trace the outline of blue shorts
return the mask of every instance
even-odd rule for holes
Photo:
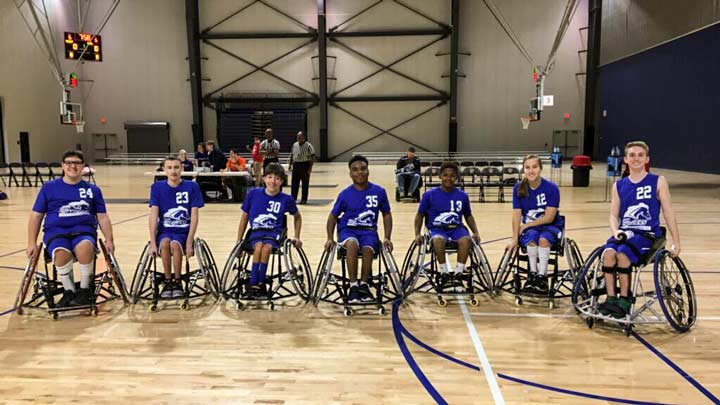
[[[613,250],[626,256],[630,259],[631,264],[635,265],[639,263],[642,256],[651,250],[653,241],[650,237],[644,236],[637,232],[634,236],[621,243],[617,242],[614,237],[609,238],[603,250]]]
[[[430,229],[430,238],[431,240],[436,237],[439,237],[445,240],[446,242],[451,241],[458,241],[465,237],[470,237],[469,232],[465,226],[460,226],[453,229],[446,229],[436,228]]]
[[[343,246],[348,240],[353,239],[357,242],[360,249],[367,247],[371,248],[375,253],[380,243],[377,231],[370,229],[355,229],[347,228],[339,231],[339,244]]]
[[[263,230],[254,230],[250,232],[249,241],[249,245],[254,249],[255,245],[259,242],[271,245],[275,250],[279,248],[280,239],[280,235],[273,231]]]
[[[54,257],[54,254],[57,249],[62,249],[72,253],[78,244],[85,240],[89,241],[92,245],[95,250],[97,247],[96,240],[98,235],[90,235],[84,234],[71,237],[64,237],[60,236],[52,238],[48,241],[45,242],[47,251],[51,253],[51,257]]]
[[[184,253],[188,235],[184,234],[172,233],[164,232],[159,234],[156,239],[159,248],[161,243],[163,239],[170,239],[170,244],[175,243],[179,244]]]
[[[526,247],[532,242],[536,245],[539,245],[539,240],[544,239],[548,241],[552,247],[562,236],[562,231],[560,228],[553,226],[540,226],[536,227],[527,228],[520,236],[519,242],[521,246]]]

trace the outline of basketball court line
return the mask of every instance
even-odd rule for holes
[[[495,404],[505,404],[505,402],[501,392],[496,378],[484,349],[480,338],[470,317],[470,315],[467,309],[464,298],[459,297],[459,304],[469,333],[481,363],[483,371],[492,394]]]
[[[576,318],[579,316],[572,314],[551,314],[529,313],[522,313],[500,312],[469,312],[469,316],[484,317],[503,317],[526,318],[561,318],[563,319]],[[696,319],[698,320],[707,321],[720,321],[720,316],[701,316]]]

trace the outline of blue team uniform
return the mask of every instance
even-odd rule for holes
[[[462,217],[472,214],[468,194],[457,188],[447,192],[443,191],[441,187],[436,187],[424,193],[418,208],[418,212],[426,218],[426,225],[430,232],[430,238],[440,237],[448,241],[457,241],[464,237],[469,237],[470,235],[467,229],[463,224]]]
[[[633,264],[638,263],[642,255],[649,251],[655,238],[662,236],[659,218],[661,206],[657,194],[657,189],[659,176],[648,172],[643,180],[637,183],[633,183],[628,176],[615,183],[620,201],[620,230],[628,231],[629,237],[624,243],[618,243],[613,236],[607,242],[605,248],[614,250],[627,256]]]
[[[523,224],[531,222],[544,216],[546,208],[551,207],[559,209],[560,197],[559,187],[554,183],[543,178],[542,177],[540,183],[536,189],[528,188],[528,197],[519,197],[518,193],[519,183],[516,184],[513,189],[513,209],[521,209],[521,220]],[[561,237],[564,227],[564,220],[558,211],[555,216],[553,222],[549,224],[527,228],[520,237],[519,242],[521,246],[526,246],[532,242],[537,245],[541,238],[545,239],[552,245]]]
[[[47,248],[52,254],[58,248],[66,250],[71,252],[82,240],[88,240],[96,247],[97,231],[97,214],[107,213],[104,199],[100,190],[96,185],[83,181],[73,185],[65,183],[61,177],[45,183],[38,194],[32,210],[35,212],[45,214],[43,229],[43,241]]]
[[[271,244],[274,248],[278,248],[283,232],[283,220],[286,213],[293,215],[297,213],[298,209],[294,199],[290,195],[280,192],[273,196],[268,195],[263,188],[256,188],[249,191],[242,205],[242,210],[249,215],[250,233],[249,240],[251,247],[260,242]]]
[[[380,212],[385,213],[390,212],[390,204],[385,189],[373,183],[368,183],[368,187],[364,190],[357,190],[352,184],[341,191],[331,211],[332,215],[339,219],[338,228],[340,244],[344,244],[348,239],[356,239],[360,248],[369,247],[375,251],[379,245],[379,238],[377,232],[377,223]]]
[[[184,249],[186,245],[188,235],[190,228],[191,214],[192,208],[200,208],[204,206],[202,194],[198,184],[192,181],[181,180],[180,184],[174,187],[170,186],[167,181],[156,182],[152,184],[150,194],[150,207],[157,206],[159,209],[159,215],[157,227],[157,240],[158,246],[163,239],[170,239],[171,243],[176,242]]]

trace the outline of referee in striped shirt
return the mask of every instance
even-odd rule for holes
[[[298,190],[302,180],[302,191],[301,200],[297,203],[306,205],[309,191],[309,181],[315,155],[314,147],[307,141],[304,133],[301,130],[297,135],[297,141],[292,146],[289,164],[289,168],[292,173],[291,188],[291,194],[293,199],[297,200]]]

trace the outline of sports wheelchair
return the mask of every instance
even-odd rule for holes
[[[25,308],[46,310],[53,320],[57,320],[61,312],[80,310],[89,310],[92,316],[97,316],[97,306],[117,298],[122,298],[125,304],[129,303],[128,291],[119,266],[114,256],[107,251],[103,240],[97,240],[107,268],[104,272],[97,273],[97,256],[94,260],[93,267],[93,278],[91,303],[87,305],[59,307],[56,303],[56,297],[63,294],[64,290],[62,284],[57,277],[57,270],[52,261],[51,254],[44,245],[39,245],[34,254],[29,260],[25,268],[15,303],[18,314],[22,315]],[[44,262],[45,272],[37,271],[37,266],[41,252],[44,256]],[[67,236],[74,237],[82,234],[73,234]],[[79,289],[79,281],[75,285]]]
[[[575,241],[565,236],[564,230],[562,236],[550,248],[550,255],[548,263],[548,287],[546,295],[522,289],[529,277],[529,262],[526,247],[515,246],[512,250],[506,250],[495,274],[495,292],[499,294],[505,292],[513,294],[517,305],[523,305],[523,298],[531,300],[547,300],[548,309],[555,308],[555,298],[567,298],[571,296],[576,278],[584,262],[580,251]],[[564,269],[561,268],[561,257],[565,257],[568,267]]]
[[[403,297],[401,280],[396,263],[392,254],[381,242],[375,250],[374,261],[377,265],[377,271],[371,271],[371,275],[368,281],[368,286],[375,291],[374,302],[349,303],[348,298],[350,287],[350,280],[347,275],[346,248],[336,243],[331,250],[324,249],[321,257],[316,276],[315,289],[312,295],[314,307],[322,301],[342,306],[344,315],[348,317],[352,316],[356,309],[364,309],[374,307],[379,315],[386,315],[386,309],[384,305]],[[337,274],[332,272],[336,258],[341,263],[341,273]],[[358,261],[361,262],[362,258],[358,256]]]
[[[279,248],[273,249],[268,266],[266,281],[268,293],[266,297],[254,297],[248,296],[250,284],[251,267],[253,255],[253,247],[249,243],[249,237],[251,229],[246,234],[244,239],[236,244],[229,255],[222,274],[220,286],[220,293],[226,300],[234,300],[236,309],[244,309],[245,303],[254,301],[267,302],[269,310],[275,310],[275,300],[297,296],[306,302],[310,299],[313,278],[310,264],[303,249],[296,246],[285,235],[285,229],[283,233],[282,242]]]
[[[486,292],[493,296],[493,275],[488,259],[479,243],[474,240],[469,255],[470,264],[466,268],[462,274],[451,276],[458,285],[451,291],[447,291],[442,287],[443,281],[443,273],[439,270],[437,258],[430,239],[429,234],[425,234],[420,245],[413,240],[404,259],[402,269],[403,290],[406,297],[415,292],[437,295],[438,304],[444,307],[448,305],[447,297],[469,297],[471,306],[477,306],[479,303],[475,296]],[[457,253],[458,245],[455,241],[446,242],[446,260],[450,259],[448,254]],[[425,259],[429,255],[429,260]]]
[[[198,268],[191,271],[190,261],[188,257],[184,255],[184,265],[185,271],[181,279],[184,291],[184,297],[166,298],[161,297],[160,288],[165,278],[164,271],[157,269],[157,257],[150,255],[150,241],[146,244],[137,264],[131,285],[131,300],[133,304],[143,301],[149,302],[148,309],[151,313],[157,311],[159,302],[182,301],[180,307],[183,311],[190,309],[190,301],[197,299],[204,301],[208,295],[212,295],[216,300],[219,296],[219,290],[218,286],[219,280],[216,264],[213,256],[207,244],[203,239],[195,238],[193,242],[194,250]]]
[[[572,302],[579,316],[584,319],[588,327],[592,328],[597,322],[601,321],[620,326],[626,335],[630,335],[635,325],[669,323],[672,328],[680,333],[689,331],[697,319],[697,304],[692,281],[688,269],[679,257],[672,258],[670,251],[664,248],[666,240],[664,236],[655,238],[649,251],[641,257],[640,263],[632,266],[630,273],[630,309],[623,319],[601,314],[598,307],[603,295],[607,295],[607,291],[602,266],[603,246],[596,248],[590,255],[577,278],[573,289]],[[652,265],[652,277],[645,268]],[[653,306],[657,302],[660,307],[660,312]],[[667,234],[663,227],[663,235]]]

